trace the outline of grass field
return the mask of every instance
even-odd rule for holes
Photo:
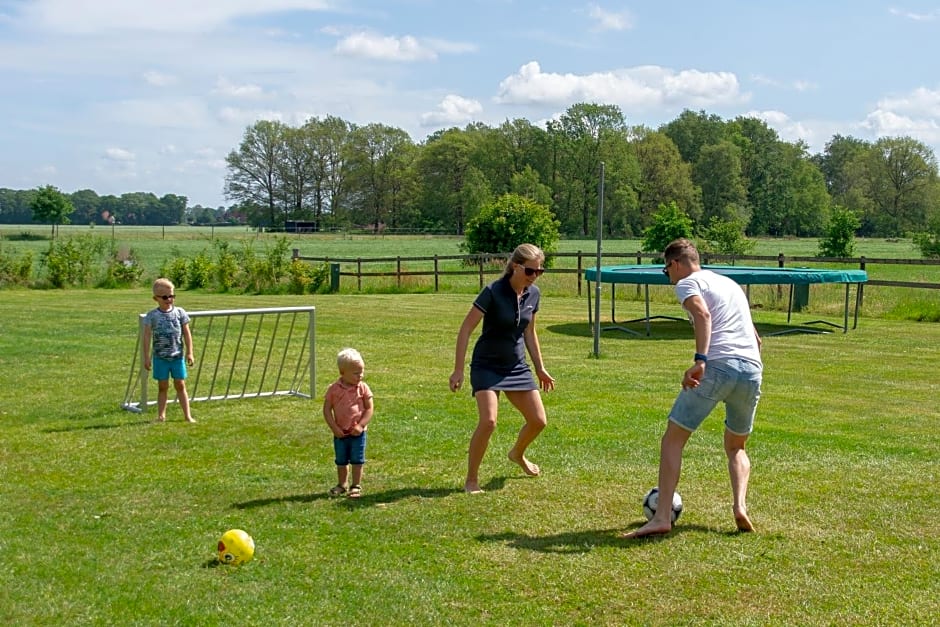
[[[309,297],[218,295],[181,291],[180,305],[192,311],[246,307],[317,305],[318,400],[286,398],[196,403],[197,425],[184,424],[175,405],[165,425],[119,409],[136,335],[136,315],[151,305],[146,289],[65,291],[7,290],[0,301],[0,363],[6,376],[0,400],[0,620],[17,625],[107,624],[406,625],[936,624],[940,611],[940,523],[938,414],[940,325],[867,318],[848,334],[767,336],[764,393],[749,450],[753,463],[750,508],[758,533],[735,535],[717,411],[689,443],[680,488],[686,507],[675,531],[666,538],[626,542],[616,534],[639,525],[641,496],[655,483],[658,437],[694,345],[687,323],[658,322],[651,339],[605,333],[595,359],[582,298],[547,295],[539,318],[543,353],[559,387],[545,397],[550,425],[529,451],[545,474],[529,480],[504,458],[521,421],[507,405],[482,468],[486,494],[471,498],[460,491],[476,411],[469,395],[447,392],[455,332],[472,299],[465,294],[340,294]],[[321,394],[334,375],[334,353],[345,345],[356,345],[366,358],[366,376],[376,395],[362,500],[328,499],[325,493],[335,480],[329,433],[320,415]],[[214,546],[221,533],[234,526],[250,532],[258,545],[255,560],[241,568],[215,567]],[[757,310],[755,319],[765,333],[783,327],[786,314]],[[642,304],[627,301],[619,309],[626,316],[641,315]]]

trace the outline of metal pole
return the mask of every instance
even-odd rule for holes
[[[593,335],[594,339],[593,352],[595,357],[599,357],[600,319],[600,309],[601,287],[602,283],[601,276],[602,243],[603,225],[604,188],[605,168],[605,162],[600,162],[600,171],[598,193],[597,240],[595,294],[595,315]]]

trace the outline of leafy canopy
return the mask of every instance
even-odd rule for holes
[[[479,214],[468,222],[465,231],[465,239],[460,248],[472,254],[483,253],[503,253],[513,251],[519,244],[530,243],[539,247],[547,254],[555,251],[559,237],[559,223],[546,206],[519,195],[508,193],[482,208]]]

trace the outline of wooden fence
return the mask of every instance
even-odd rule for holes
[[[303,256],[294,248],[292,258],[310,262],[331,264],[333,289],[338,289],[339,277],[354,277],[361,292],[363,278],[376,277],[395,277],[400,288],[404,277],[433,277],[434,292],[440,291],[440,277],[477,275],[480,290],[495,275],[500,274],[509,254],[440,255],[417,257],[338,258]],[[863,271],[876,264],[892,265],[940,266],[939,259],[897,259],[860,257],[854,258],[839,258],[796,256],[788,257],[781,253],[776,256],[742,255],[735,256],[702,253],[702,264],[735,264],[742,261],[757,262],[782,268],[798,263],[826,263],[857,267]],[[568,253],[551,253],[554,259],[574,259],[575,263],[559,264],[551,269],[552,274],[576,274],[578,296],[582,295],[584,269],[596,265],[596,253],[579,251]],[[632,253],[603,253],[602,265],[644,264],[644,260],[658,259],[660,254],[636,252]],[[884,280],[870,280],[864,285],[928,289],[940,289],[940,283]],[[423,270],[403,269],[403,263],[426,263],[429,267]],[[394,263],[394,270],[364,270],[364,267],[387,266]]]

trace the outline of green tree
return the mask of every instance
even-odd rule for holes
[[[54,186],[48,185],[38,188],[30,204],[34,221],[52,223],[52,237],[55,238],[58,226],[69,223],[69,216],[74,210],[71,200]]]
[[[927,216],[938,185],[938,166],[936,158],[931,149],[921,142],[909,137],[883,138],[877,141],[867,155],[865,162],[869,197],[872,201],[874,214],[869,218],[875,226],[875,233],[884,236],[901,236],[908,232],[923,230],[927,222]]]
[[[640,174],[637,189],[637,195],[639,215],[633,225],[634,232],[641,232],[650,222],[652,216],[659,206],[674,201],[695,223],[701,215],[700,193],[693,182],[691,168],[682,158],[672,139],[666,134],[646,129],[635,129],[634,134],[637,138],[633,143]]]
[[[840,206],[833,208],[826,232],[826,236],[820,240],[819,255],[823,257],[851,257],[854,253],[854,246],[855,234],[861,223],[857,215],[852,211]]]
[[[467,223],[464,241],[460,248],[472,254],[481,253],[502,253],[509,252],[522,243],[530,243],[540,247],[547,255],[555,250],[559,239],[558,224],[547,207],[515,194],[505,194],[493,202],[484,206],[478,215]]]
[[[239,204],[248,206],[267,215],[254,215],[256,225],[279,226],[284,225],[283,202],[284,194],[282,176],[283,166],[284,137],[288,129],[287,125],[277,121],[261,120],[247,128],[238,149],[230,152],[226,159],[228,171],[225,180],[225,197]]]
[[[703,211],[702,222],[711,225],[715,218],[724,223],[732,222],[748,225],[751,216],[747,199],[747,190],[742,175],[740,149],[728,140],[722,140],[717,143],[703,146],[693,169],[693,179],[701,189]]]
[[[745,235],[745,223],[740,219],[722,219],[717,216],[713,216],[708,225],[702,232],[702,237],[706,241],[709,251],[725,255],[745,255],[751,253],[756,248],[757,242],[749,239]]]
[[[644,252],[662,252],[669,243],[678,238],[691,238],[693,233],[693,221],[674,201],[667,204],[662,204],[654,214],[652,224],[644,230],[642,247]]]

